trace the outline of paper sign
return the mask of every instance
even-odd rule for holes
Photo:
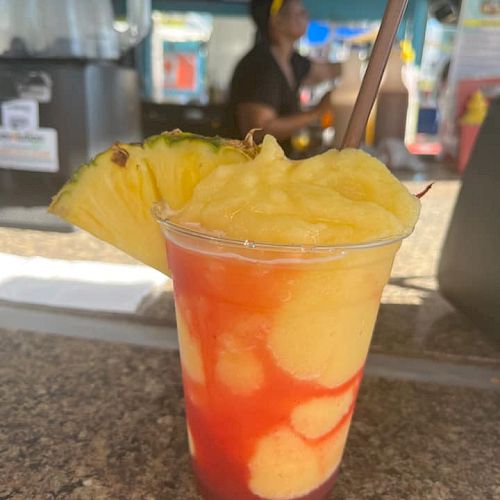
[[[44,172],[56,172],[59,170],[58,147],[57,133],[55,129],[45,128],[29,131],[21,131],[4,128],[0,128],[0,167],[9,169]]]
[[[22,131],[33,130],[37,129],[39,124],[39,113],[38,102],[34,100],[22,99],[17,99],[3,102],[1,106],[2,126],[3,128]]]

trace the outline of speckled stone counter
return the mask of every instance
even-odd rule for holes
[[[183,404],[177,353],[125,345],[0,330],[0,499],[148,499],[187,500],[198,499],[190,471],[184,427]],[[350,500],[379,499],[500,499],[500,456],[497,451],[500,440],[500,391],[486,391],[366,378],[363,384],[344,461],[333,498]]]

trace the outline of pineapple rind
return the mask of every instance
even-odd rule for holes
[[[218,137],[208,138],[194,134],[173,131],[150,137],[141,144],[116,143],[113,147],[99,154],[88,163],[81,166],[54,197],[49,208],[50,212],[83,229],[97,237],[117,247],[138,260],[168,275],[168,268],[165,255],[165,243],[159,227],[149,211],[156,202],[166,201],[176,209],[188,201],[196,184],[219,164],[244,162],[257,154],[258,148],[248,142],[230,141]],[[124,154],[123,164],[112,157],[118,151]]]

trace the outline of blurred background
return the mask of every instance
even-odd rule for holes
[[[246,0],[141,0],[73,1],[0,0],[0,101],[2,109],[0,127],[0,192],[3,204],[41,204],[67,179],[75,168],[116,140],[132,141],[173,128],[209,135],[221,133],[232,74],[237,62],[254,45],[255,31]],[[386,73],[378,101],[367,126],[365,146],[394,168],[425,178],[427,164],[418,159],[450,161],[448,171],[438,172],[446,177],[463,171],[487,103],[497,95],[500,70],[498,54],[498,1],[465,2],[463,9],[459,0],[410,0]],[[384,0],[342,2],[305,0],[310,19],[306,34],[296,43],[299,53],[312,59],[343,63],[343,78],[301,88],[300,101],[304,110],[315,105],[324,92],[333,89],[331,114],[295,134],[291,141],[295,158],[317,153],[322,148],[339,145],[353,106],[385,6]],[[473,94],[467,126],[459,126]]]

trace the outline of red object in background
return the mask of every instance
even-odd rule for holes
[[[457,168],[460,173],[464,171],[467,165],[469,160],[477,138],[481,125],[464,124],[460,126],[460,135],[459,148],[457,162]]]
[[[466,111],[467,102],[474,92],[480,89],[485,89],[489,87],[495,87],[500,85],[500,77],[494,78],[465,79],[458,82],[456,98],[456,114],[458,121]],[[481,125],[464,124],[466,125],[457,124],[460,136],[459,135],[458,155],[456,161],[456,167],[459,172],[463,172],[467,166],[471,154],[477,138]]]
[[[500,85],[500,76],[495,78],[466,79],[461,80],[458,82],[456,98],[456,116],[461,117],[464,113],[466,108],[467,102],[470,97],[476,90],[483,89],[487,87],[494,87]]]
[[[410,153],[414,155],[439,156],[442,151],[442,146],[435,136],[424,134],[417,134],[415,141],[409,144],[407,144],[407,148]]]
[[[196,88],[196,80],[197,76],[196,71],[196,55],[191,53],[172,53],[164,55],[164,70],[165,74],[164,81],[164,87],[172,89],[194,91]]]

